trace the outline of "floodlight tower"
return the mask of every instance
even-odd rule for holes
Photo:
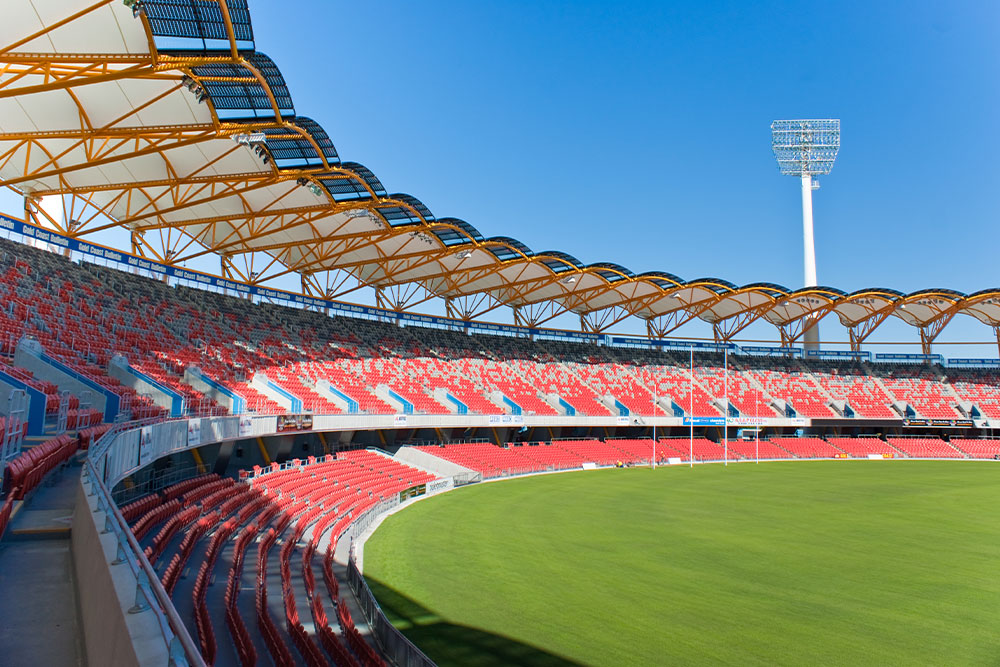
[[[817,286],[812,205],[812,191],[820,186],[814,176],[829,174],[839,151],[840,143],[840,119],[814,119],[809,120],[776,120],[772,122],[772,147],[781,174],[800,177],[802,190],[804,249],[804,287]],[[807,330],[804,337],[806,349],[819,349],[818,329],[814,327]]]

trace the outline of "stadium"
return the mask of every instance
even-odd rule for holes
[[[584,263],[565,250],[537,251],[510,235],[487,236],[462,218],[437,216],[415,195],[391,192],[371,169],[340,157],[332,134],[296,105],[286,75],[257,42],[248,0],[13,0],[0,27],[0,182],[23,208],[0,214],[0,625],[0,664],[341,665],[762,663],[989,664],[997,658],[1000,454],[1000,359],[941,354],[941,334],[958,322],[974,323],[1000,351],[1000,288],[844,289],[816,284],[812,240],[812,175],[830,173],[836,149],[823,165],[803,156],[789,172],[775,143],[781,172],[802,177],[806,240],[806,287],[634,271],[612,261]],[[873,336],[895,323],[905,325],[912,348],[881,352]]]

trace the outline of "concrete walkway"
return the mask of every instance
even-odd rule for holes
[[[79,464],[71,464],[51,474],[26,502],[15,508],[15,514],[0,544],[0,663],[13,666],[30,665],[74,666],[86,664],[77,610],[70,537],[70,529],[75,503],[75,495],[81,469]]]

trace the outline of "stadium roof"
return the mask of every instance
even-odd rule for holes
[[[484,237],[473,224],[454,217],[437,218],[417,197],[389,193],[374,173],[358,162],[342,161],[330,136],[317,121],[300,114],[277,64],[256,48],[247,0],[160,0],[85,2],[66,0],[20,0],[5,7],[0,36],[0,182],[25,194],[28,217],[75,237],[85,237],[115,226],[131,230],[132,251],[170,265],[215,253],[228,276],[257,284],[288,274],[300,274],[304,293],[333,299],[363,286],[373,287],[380,301],[402,311],[435,296],[446,300],[450,312],[472,320],[500,306],[514,307],[516,321],[536,326],[568,311],[580,315],[582,329],[600,332],[630,316],[646,320],[650,335],[663,336],[696,317],[712,324],[717,338],[728,339],[761,318],[779,328],[783,343],[797,342],[805,331],[833,311],[859,345],[890,314],[918,328],[926,347],[956,313],[965,313],[1000,331],[1000,290],[987,290],[968,296],[942,288],[906,295],[886,288],[847,293],[827,286],[792,290],[766,282],[739,286],[718,278],[685,280],[666,272],[635,273],[611,261],[586,264],[561,250],[535,252],[522,242],[505,236]],[[61,195],[66,205],[62,219],[51,219],[39,202],[49,195]]]

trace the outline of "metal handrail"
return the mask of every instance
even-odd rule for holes
[[[110,565],[127,563],[136,579],[136,593],[135,604],[128,612],[135,613],[150,610],[154,613],[167,649],[169,664],[178,667],[205,667],[206,663],[162,585],[159,578],[111,497],[108,490],[90,459],[83,464],[86,480],[90,485],[92,493],[97,496],[98,510],[105,512],[105,531],[114,533],[118,546],[116,559]]]

